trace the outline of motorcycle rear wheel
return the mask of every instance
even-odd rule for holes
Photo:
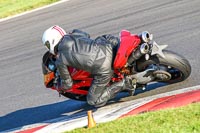
[[[145,58],[142,58],[136,62],[137,66],[137,70],[140,71],[144,71],[148,66],[153,64],[154,65],[160,66],[164,67],[163,66],[167,68],[167,72],[169,72],[171,74],[172,78],[166,81],[162,81],[162,82],[169,83],[174,83],[183,81],[189,77],[191,73],[191,66],[188,60],[182,56],[174,52],[167,50],[163,50],[163,52],[165,56],[165,58],[162,58],[162,57],[158,55],[154,55],[149,58],[149,60],[145,60]]]

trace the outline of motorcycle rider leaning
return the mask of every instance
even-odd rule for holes
[[[83,70],[90,72],[93,77],[93,80],[88,92],[87,99],[88,104],[98,106],[102,106],[106,104],[109,99],[113,98],[115,94],[121,91],[125,86],[124,80],[113,84],[109,86],[108,85],[111,79],[113,72],[112,66],[118,46],[120,42],[118,38],[110,34],[97,37],[95,40],[91,39],[89,34],[85,32],[75,29],[70,33],[66,33],[64,29],[56,25],[47,29],[43,34],[42,40],[44,45],[47,47],[50,53],[56,56],[56,66],[58,69],[61,79],[61,87],[63,90],[63,92],[71,88],[73,84],[73,82],[67,67],[68,66]]]

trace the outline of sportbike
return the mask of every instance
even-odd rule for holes
[[[146,31],[145,31],[138,35],[133,35],[127,31],[121,31],[120,36],[120,44],[119,44],[115,59],[113,62],[113,67],[114,73],[112,79],[111,77],[110,85],[113,83],[118,82],[126,78],[129,84],[129,90],[130,95],[134,95],[136,89],[145,88],[149,83],[153,82],[157,82],[174,83],[183,81],[188,78],[191,72],[191,67],[187,59],[180,55],[174,52],[165,49],[168,45],[160,45],[156,43],[153,39],[153,35]],[[73,80],[73,84],[72,88],[60,94],[64,96],[72,99],[81,100],[86,100],[87,93],[92,81],[92,77],[90,73],[85,71],[76,69],[72,67],[67,67],[70,73]],[[58,91],[61,90],[60,85],[60,78],[56,68],[55,62],[55,58],[48,52],[46,52],[43,57],[43,62],[49,71],[44,76],[44,82],[47,88],[51,88]]]

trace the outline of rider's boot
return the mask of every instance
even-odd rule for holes
[[[118,93],[124,90],[129,90],[130,88],[130,86],[127,80],[128,79],[124,79],[120,81],[112,84],[111,86],[107,87],[106,88],[101,95],[97,96],[99,98],[94,98],[97,100],[89,100],[90,99],[92,99],[88,96],[88,102],[89,101],[93,101],[93,102],[89,104],[92,105],[93,105],[97,107],[104,106],[108,101],[109,100],[115,97],[117,93]],[[98,88],[97,90],[99,90]]]
[[[116,83],[115,83],[105,89],[105,90],[102,94],[100,98],[98,99],[98,103],[101,103],[97,105],[94,106],[98,107],[103,106],[107,103],[107,101],[115,97],[117,93],[123,90],[124,86],[124,80],[121,81]],[[104,102],[99,102],[102,101]]]

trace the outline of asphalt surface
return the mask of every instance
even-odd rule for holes
[[[136,96],[124,98],[127,94],[121,94],[117,100],[124,101],[137,98],[183,88],[198,85],[200,79],[199,75],[200,69],[199,70],[200,63],[199,59],[200,55],[200,44],[199,46],[200,38],[200,0],[167,0],[163,1],[157,0],[140,1],[132,0],[103,0],[99,1],[87,0],[72,0],[61,4],[25,15],[15,18],[0,22],[0,97],[0,131],[40,122],[51,119],[76,113],[89,108],[86,103],[67,99],[63,97],[58,97],[58,94],[54,91],[45,88],[43,84],[43,77],[41,67],[41,59],[43,54],[46,50],[42,45],[41,38],[44,30],[51,26],[56,24],[59,25],[68,31],[77,28],[90,33],[92,38],[98,37],[96,36],[109,33],[117,35],[121,29],[125,29],[129,30],[133,33],[140,33],[146,30],[154,34],[154,37],[158,44],[167,44],[170,46],[166,49],[174,51],[186,57],[192,65],[192,74],[186,81],[171,85],[157,84],[153,84],[148,87],[146,91],[141,92],[138,91]]]

